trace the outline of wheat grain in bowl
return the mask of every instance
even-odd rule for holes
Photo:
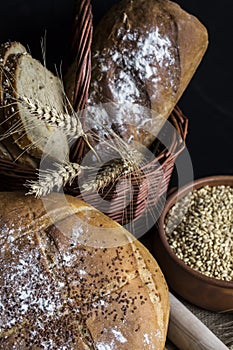
[[[216,276],[215,273],[219,263],[215,261],[218,252],[216,245],[222,246],[225,250],[226,238],[222,244],[218,243],[219,236],[214,240],[215,234],[214,230],[213,215],[210,207],[217,204],[209,194],[217,187],[225,192],[226,189],[233,188],[233,175],[215,175],[198,179],[186,184],[180,188],[174,191],[168,196],[153,237],[153,251],[155,256],[161,267],[170,288],[183,298],[193,304],[210,311],[219,312],[228,312],[232,313],[233,307],[233,280],[228,278],[232,270],[232,263],[231,256],[228,256],[228,262],[231,269],[227,271],[227,276],[223,278],[223,273],[221,270],[222,276]],[[187,196],[193,197],[193,193],[199,194],[207,191],[208,196],[203,194],[203,198],[198,200],[203,202],[202,207],[209,207],[208,219],[204,228],[204,218],[200,224],[199,214],[194,199],[190,201]],[[184,225],[182,221],[186,215],[190,221],[190,210],[192,213],[192,219],[196,226],[195,229],[189,224],[190,229],[187,233],[180,236],[180,225]],[[227,237],[227,233],[232,232],[232,204],[229,203],[229,231],[222,232],[222,236]],[[183,200],[183,204],[179,209],[179,215],[173,213],[172,217],[174,224],[168,223],[168,215],[172,214],[171,209],[175,210],[175,204],[179,205]],[[227,215],[222,213],[220,209],[215,209],[217,220],[220,225],[219,217],[227,218]],[[173,247],[181,245],[180,247],[172,248],[172,244],[167,237],[176,231],[173,238]],[[182,251],[183,257],[177,255],[176,250]],[[228,199],[225,199],[218,207],[224,206]],[[206,197],[210,196],[209,203],[205,205]],[[194,262],[188,262],[186,257],[191,258]],[[208,276],[207,266],[211,266]],[[201,192],[193,192],[199,189]],[[219,192],[216,197],[220,198]],[[222,260],[226,260],[225,255]],[[205,228],[205,237],[203,232]],[[184,226],[188,226],[187,222]],[[167,231],[169,226],[169,234]]]
[[[233,186],[220,185],[210,186],[207,185],[199,189],[195,189],[190,193],[177,201],[175,205],[171,207],[165,219],[164,228],[168,242],[170,246],[177,256],[180,259],[190,267],[207,276],[226,281],[233,281]]]

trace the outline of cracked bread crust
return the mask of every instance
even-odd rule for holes
[[[73,197],[66,196],[66,205],[62,199],[63,195],[53,193],[41,200],[18,193],[0,193],[0,239],[1,249],[0,272],[2,299],[0,304],[1,312],[0,348],[22,349],[62,349],[93,350],[111,349],[123,350],[127,349],[142,350],[163,349],[167,330],[169,306],[167,285],[157,263],[147,250],[125,230],[119,225],[87,204]]]

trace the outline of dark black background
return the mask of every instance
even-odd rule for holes
[[[233,174],[232,148],[233,144],[232,138],[233,132],[233,58],[231,53],[233,44],[233,0],[214,1],[205,0],[177,0],[176,2],[189,12],[199,18],[206,27],[209,34],[209,46],[204,58],[178,104],[189,120],[189,130],[187,138],[187,146],[192,160],[195,178],[211,175],[224,174]],[[15,40],[19,41],[28,47],[35,58],[42,59],[40,40],[46,35],[46,52],[47,66],[52,70],[64,64],[68,53],[70,43],[69,41],[75,0],[35,0],[12,0],[1,2],[0,23],[0,43],[9,40]],[[94,24],[96,24],[101,16],[116,0],[101,1],[93,0],[93,6]]]

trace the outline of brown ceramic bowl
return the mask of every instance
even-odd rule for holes
[[[233,176],[214,176],[196,180],[192,183],[186,185],[177,191],[173,192],[168,198],[163,211],[158,222],[158,229],[156,234],[153,234],[154,239],[153,244],[153,252],[164,274],[168,284],[172,290],[185,299],[195,305],[211,311],[224,312],[233,312],[233,281],[230,282],[208,277],[201,273],[191,268],[178,258],[169,245],[165,235],[164,226],[164,222],[166,215],[170,209],[176,202],[177,198],[185,197],[192,189],[197,189],[207,185],[211,186],[220,185],[228,185],[233,186]]]

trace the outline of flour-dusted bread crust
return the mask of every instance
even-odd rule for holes
[[[10,54],[5,63],[5,69],[10,74],[4,76],[3,82],[4,96],[4,102],[6,109],[5,117],[8,128],[18,125],[17,133],[11,135],[20,149],[28,151],[34,157],[40,158],[44,152],[47,143],[55,129],[49,127],[43,120],[43,116],[39,118],[31,113],[27,103],[21,103],[21,99],[26,99],[31,103],[38,106],[38,117],[40,107],[49,107],[52,111],[53,107],[59,113],[64,112],[63,95],[63,88],[60,79],[51,72],[37,60],[33,58],[28,54]],[[51,145],[50,156],[59,159],[61,151],[57,145]],[[67,153],[69,148],[66,145]]]
[[[40,200],[18,193],[0,193],[0,239],[1,245],[0,276],[1,282],[0,286],[2,298],[1,309],[0,347],[7,349],[64,349],[64,345],[71,350],[108,350],[127,350],[131,349],[138,350],[164,349],[169,313],[169,302],[167,286],[158,264],[144,246],[119,225],[89,205],[75,198],[54,193]]]
[[[206,50],[208,42],[208,37],[206,29],[197,18],[184,11],[177,3],[166,0],[122,0],[111,8],[101,20],[94,32],[92,48],[92,75],[89,98],[89,104],[95,104],[113,102],[119,105],[111,110],[108,122],[109,127],[114,127],[127,142],[137,141],[149,147],[180,98],[194,74]],[[72,101],[73,96],[74,74],[72,79],[72,70],[75,72],[75,65],[67,77],[67,92]],[[97,124],[102,124],[97,115]],[[136,104],[144,108],[135,107]]]

